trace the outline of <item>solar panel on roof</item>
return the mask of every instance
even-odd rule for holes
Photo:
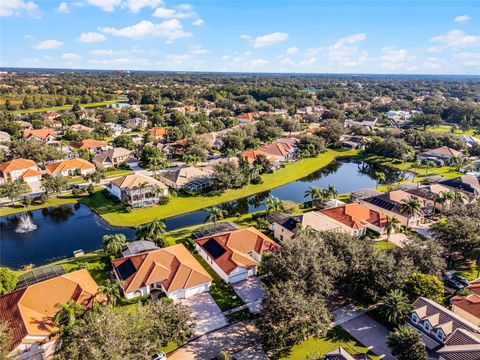
[[[215,239],[209,239],[203,246],[204,249],[215,259],[216,259],[223,255],[226,251]]]
[[[132,275],[136,272],[136,270],[131,260],[132,259],[128,259],[125,261],[117,267],[117,269],[122,280],[126,280]]]
[[[371,202],[372,204],[380,207],[387,210],[392,210],[395,206],[395,204],[379,198],[375,198],[371,200]]]

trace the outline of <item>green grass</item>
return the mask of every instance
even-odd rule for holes
[[[388,241],[375,241],[374,244],[375,248],[381,250],[385,250],[390,249],[396,247],[396,244],[393,243]]]
[[[40,113],[54,111],[62,111],[71,110],[73,106],[74,105],[66,105],[62,106],[50,107],[35,109],[19,110],[11,112],[14,114],[38,113]],[[111,104],[115,104],[119,102],[118,100],[113,100],[109,101],[97,102],[94,103],[80,104],[80,107],[83,108],[95,107],[106,106]]]
[[[458,269],[457,268],[459,275],[460,275],[464,277],[468,280],[471,281],[476,279],[478,271],[477,272],[477,267],[474,262],[472,262],[470,267],[466,266],[464,268]]]
[[[71,195],[61,195],[60,197],[56,197],[48,199],[45,203],[36,205],[31,205],[25,208],[24,206],[19,205],[13,206],[9,205],[4,207],[0,207],[0,216],[5,216],[25,211],[30,211],[37,210],[42,208],[51,207],[55,207],[67,204],[73,204],[79,201]]]
[[[324,338],[314,338],[301,342],[274,359],[297,360],[304,360],[309,356],[317,355],[318,356],[323,355],[341,346],[351,355],[365,354],[368,350],[369,359],[381,359],[377,356],[376,356],[357,340],[340,327],[337,326],[329,331]]]
[[[123,206],[115,202],[103,193],[97,193],[91,201],[85,201],[89,206],[106,220],[110,224],[116,226],[136,226],[151,222],[158,218],[162,219],[202,209],[226,202],[249,196],[281,186],[308,175],[332,162],[335,158],[340,157],[354,156],[359,152],[355,151],[343,151],[329,150],[317,158],[304,159],[295,163],[287,164],[285,168],[272,173],[263,175],[263,183],[255,185],[250,184],[240,189],[228,190],[219,195],[179,196],[171,200],[168,204],[146,208],[133,210],[129,213],[124,210]]]
[[[451,128],[453,127],[446,125],[441,125],[443,126],[433,127],[429,127],[425,130],[428,132],[437,133],[451,133]],[[480,135],[475,135],[475,130],[462,131],[461,129],[457,129],[454,133],[454,134],[459,135],[467,135],[474,136],[480,139]]]

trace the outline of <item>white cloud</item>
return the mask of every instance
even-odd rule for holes
[[[192,54],[197,55],[201,55],[206,54],[212,52],[208,50],[203,48],[201,45],[194,45],[190,48],[189,53]]]
[[[468,15],[461,15],[454,18],[455,23],[456,22],[465,22],[470,20],[470,16]]]
[[[57,11],[61,13],[69,13],[70,11],[70,10],[69,6],[67,2],[61,2],[57,8]]]
[[[126,52],[128,51],[120,50],[110,50],[98,49],[94,49],[96,50],[92,50],[89,52],[91,55],[98,56],[116,56],[120,55],[128,53]]]
[[[326,48],[326,52],[330,62],[334,63],[339,66],[353,67],[360,65],[373,59],[370,59],[367,51],[359,49],[358,46],[353,45],[365,40],[367,36],[363,33],[358,33],[344,37],[340,38],[336,43]]]
[[[324,49],[321,47],[317,47],[315,48],[310,48],[305,51],[305,55],[308,56],[312,56],[317,54]]]
[[[443,47],[439,46],[432,46],[427,48],[427,52],[434,53],[442,52],[443,51]]]
[[[315,64],[317,60],[316,57],[312,57],[298,62],[294,62],[290,57],[286,56],[287,57],[281,56],[280,55],[281,60],[281,64],[294,67],[306,67],[311,66]]]
[[[205,24],[203,23],[205,23],[203,19],[198,19],[196,20],[191,24],[195,26],[201,26]]]
[[[65,53],[61,56],[63,59],[72,60],[76,60],[82,58],[80,55],[73,53]]]
[[[2,0],[0,3],[0,17],[13,16],[11,15],[19,16],[24,10],[28,13],[35,12],[38,8],[37,4],[33,1],[11,0]]]
[[[463,65],[468,66],[480,66],[480,52],[462,52],[454,54],[454,58],[457,60],[461,61]]]
[[[299,64],[301,66],[305,66],[305,67],[314,65],[316,62],[316,57],[311,57],[311,58],[304,60],[300,61]]]
[[[428,70],[436,70],[440,69],[444,67],[444,64],[443,60],[437,57],[430,57],[423,61],[422,67]]]
[[[298,49],[297,47],[291,47],[287,49],[286,53],[289,55],[293,55],[297,54],[299,50]]]
[[[249,40],[251,43],[253,47],[258,48],[272,45],[280,43],[285,41],[288,40],[289,36],[287,33],[277,32],[259,36],[253,39],[250,36],[246,35],[241,35],[240,37],[245,40]]]
[[[250,65],[253,67],[258,67],[263,66],[269,63],[268,62],[268,61],[264,59],[255,59],[250,61]]]
[[[93,32],[88,32],[86,33],[82,33],[78,39],[78,41],[86,43],[93,43],[103,41],[107,39],[104,35],[99,33]]]
[[[229,55],[223,55],[221,58],[222,61],[226,61],[231,59],[231,56]]]
[[[403,49],[397,49],[391,46],[382,48],[382,54],[380,58],[381,60],[381,66],[387,69],[392,70],[407,70],[412,67],[412,63],[415,59],[415,57],[410,55],[407,50]]]
[[[165,38],[170,41],[181,38],[191,36],[191,33],[184,31],[180,22],[176,19],[172,19],[158,24],[155,24],[149,21],[144,20],[134,25],[122,28],[102,27],[99,30],[105,33],[133,39],[140,39],[160,37]]]
[[[109,12],[113,12],[115,8],[115,7],[119,6],[122,2],[122,0],[87,0],[88,3],[94,6],[100,7],[103,10]]]
[[[100,60],[96,59],[87,61],[90,63],[99,66],[103,68],[110,69],[119,67],[124,69],[127,68],[138,67],[142,68],[148,65],[149,63],[148,59],[140,58],[117,58],[113,59],[104,59]]]
[[[179,63],[191,60],[193,59],[193,57],[192,55],[187,53],[188,54],[169,54],[167,55],[167,59],[175,63]]]
[[[187,18],[191,17],[195,15],[195,13],[191,11],[191,8],[185,9],[184,7],[178,10],[171,8],[160,7],[156,9],[152,15],[154,17],[169,19],[180,19]]]
[[[64,45],[64,43],[60,41],[51,39],[53,40],[48,40],[42,41],[31,47],[34,49],[41,50],[55,49],[59,48]]]
[[[445,34],[436,36],[431,38],[430,41],[432,42],[441,44],[445,48],[454,48],[471,47],[480,46],[480,36],[474,35],[468,35],[463,31],[458,29],[454,29]]]
[[[154,8],[161,4],[163,0],[126,0],[122,5],[123,8],[127,8],[131,11],[135,13],[139,12],[142,8],[147,7]]]

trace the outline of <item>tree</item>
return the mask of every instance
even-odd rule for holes
[[[427,360],[427,353],[425,349],[425,345],[423,342],[419,333],[407,325],[404,325],[397,328],[395,331],[391,332],[387,339],[387,346],[392,350],[392,355],[396,356],[400,360]]]
[[[207,210],[208,214],[207,221],[210,221],[214,223],[215,225],[219,220],[223,220],[228,214],[228,212],[227,211],[216,206],[213,206]]]
[[[64,158],[64,153],[56,147],[39,142],[34,140],[28,139],[19,139],[13,140],[10,144],[10,154],[12,158],[20,158],[29,159],[34,161],[42,165],[47,162],[62,159]]]
[[[441,116],[437,114],[433,114],[415,113],[411,118],[414,124],[418,126],[422,126],[424,131],[426,130],[427,126],[437,126],[443,123]]]
[[[437,276],[433,275],[418,273],[413,273],[405,283],[404,290],[411,302],[415,301],[419,296],[425,297],[434,301],[440,304],[442,304],[444,300],[444,286]]]
[[[310,197],[311,201],[312,207],[317,208],[317,209],[321,207],[323,203],[323,197],[322,190],[320,187],[312,186],[305,191],[305,193],[304,197],[306,198]]]
[[[122,250],[126,247],[127,243],[127,240],[124,234],[119,233],[119,234],[108,235],[104,235],[102,239],[103,246],[104,252],[108,255],[112,256],[116,256],[120,255]]]
[[[400,224],[400,220],[396,217],[395,216],[389,217],[387,215],[387,221],[384,228],[387,234],[387,240],[389,240],[392,233],[393,233],[399,228]]]
[[[12,330],[10,326],[7,322],[1,321],[0,322],[0,359],[7,359],[9,358],[9,354],[11,350],[12,336]]]
[[[265,298],[262,304],[262,311],[258,323],[258,327],[262,333],[262,342],[266,350],[279,349],[293,345],[311,337],[323,337],[330,327],[331,317],[326,306],[325,300],[319,295],[313,293],[306,296],[299,290],[294,282],[290,281],[285,283],[279,283],[271,287],[267,287]]]
[[[407,295],[400,290],[394,289],[382,298],[378,310],[379,314],[391,324],[396,326],[403,322],[405,317],[408,315],[412,308]]]
[[[406,227],[408,230],[410,220],[413,216],[420,215],[422,212],[422,208],[420,202],[417,197],[409,196],[408,198],[401,201],[399,208],[400,212],[407,215],[407,220]]]
[[[376,185],[376,189],[377,189],[379,184],[381,183],[385,183],[386,179],[386,176],[384,172],[375,172]]]
[[[337,120],[331,119],[325,121],[316,133],[316,135],[324,139],[325,143],[325,146],[339,146],[341,136],[345,133],[345,128],[343,124]]]
[[[53,321],[56,326],[69,326],[73,324],[85,311],[85,307],[78,303],[73,299],[63,304],[57,304],[56,307],[60,310],[53,316]]]
[[[150,162],[148,168],[152,173],[154,177],[156,177],[159,171],[165,168],[167,164],[167,160],[162,156],[163,157],[155,157],[150,159]]]
[[[136,148],[136,144],[131,136],[124,134],[117,137],[113,140],[113,145],[116,147],[124,148],[126,149],[133,150]]]
[[[407,243],[402,247],[396,247],[390,250],[392,254],[398,261],[401,259],[409,259],[411,262],[416,272],[438,276],[442,274],[446,268],[446,263],[444,257],[445,248],[436,241],[430,240],[424,241],[411,241]]]
[[[111,279],[107,279],[104,284],[100,286],[100,291],[107,299],[107,303],[113,306],[115,306],[116,302],[121,298],[121,286],[119,282],[110,280]]]
[[[68,185],[68,181],[67,178],[61,175],[47,175],[42,178],[42,187],[46,195],[48,196],[52,194],[59,194],[66,189]]]
[[[13,289],[14,291],[17,284],[18,280],[17,276],[15,272],[6,267],[0,267],[0,295],[3,295],[13,291]]]
[[[22,196],[30,192],[31,190],[27,183],[25,183],[22,179],[18,179],[11,183],[6,183],[0,186],[0,197],[6,197],[10,199],[13,206],[18,199]]]
[[[245,171],[238,165],[233,161],[228,161],[213,165],[213,176],[216,180],[215,185],[220,189],[239,188],[248,183],[249,173]]]
[[[267,214],[271,212],[279,212],[283,210],[282,205],[282,203],[280,199],[271,195],[269,195],[266,199],[265,204],[266,208],[266,212]]]
[[[430,160],[428,160],[424,163],[425,167],[425,175],[427,178],[429,170],[429,169],[435,166],[435,163],[432,161]]]
[[[54,360],[68,360],[72,359],[83,360],[128,359],[150,360],[153,353],[168,343],[174,341],[181,344],[193,334],[195,325],[190,316],[190,310],[185,306],[177,302],[172,302],[164,299],[160,299],[143,306],[137,306],[134,311],[119,311],[109,306],[100,307],[96,312],[87,312],[82,319],[75,322],[63,332],[62,341],[57,342]]]
[[[163,247],[165,246],[164,240],[164,236],[166,231],[166,225],[161,219],[157,219],[152,222],[141,226],[137,230],[136,236],[138,240],[146,240],[155,242],[156,246]]]

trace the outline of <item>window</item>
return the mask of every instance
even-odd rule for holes
[[[412,321],[416,324],[418,324],[419,320],[419,319],[416,313],[413,313],[411,317]]]
[[[444,334],[442,330],[438,329],[437,332],[437,338],[441,341],[445,340],[444,339]]]
[[[424,330],[429,331],[430,331],[431,327],[430,323],[427,321],[425,321],[423,328],[424,326]]]

